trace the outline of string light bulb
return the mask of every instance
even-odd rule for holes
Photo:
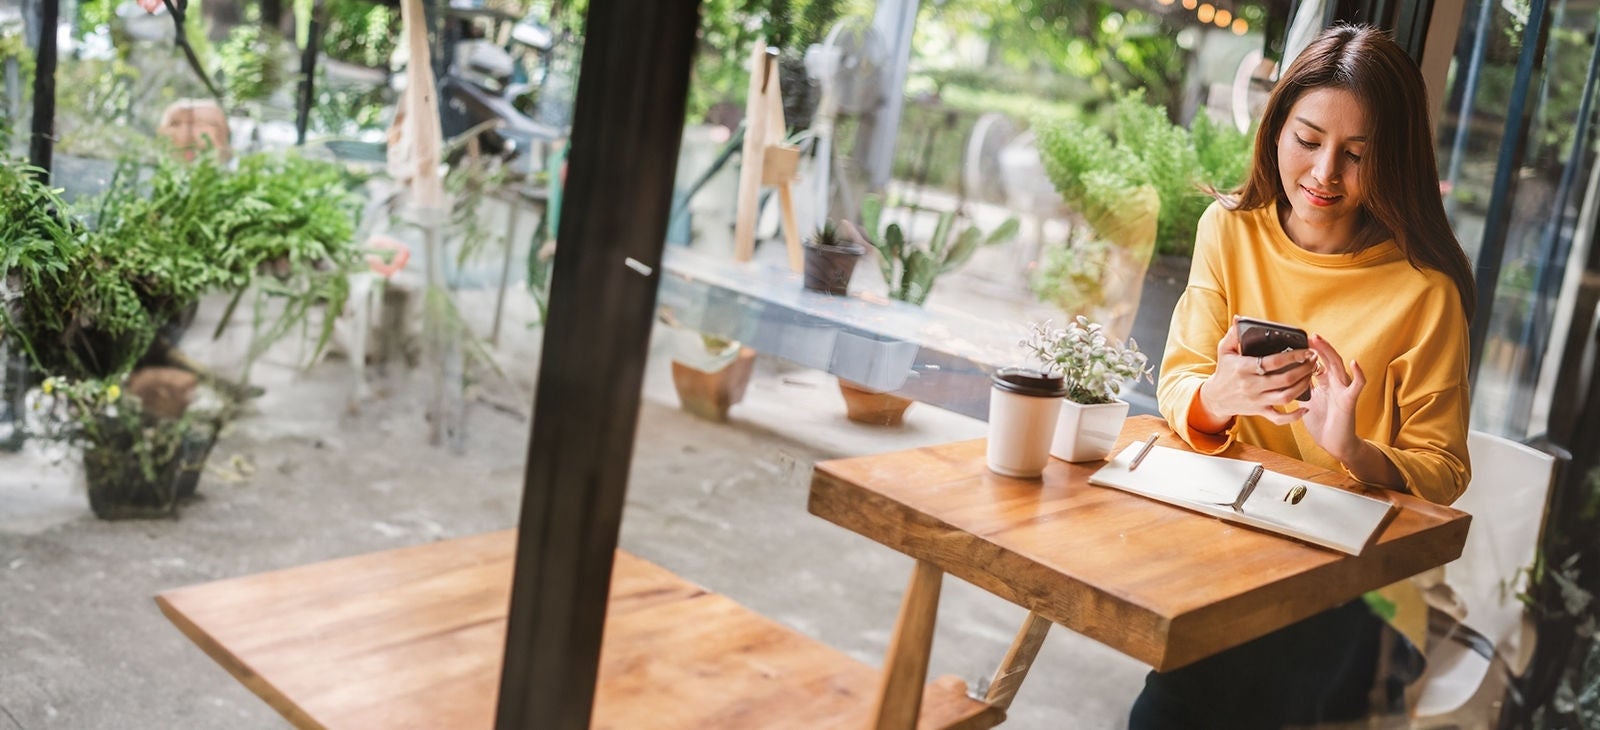
[[[1157,0],[1158,3],[1164,6],[1169,6],[1173,4],[1175,0]]]
[[[1231,27],[1232,32],[1236,35],[1243,36],[1249,31],[1249,24],[1245,18],[1240,17],[1234,20]]]
[[[1194,10],[1198,4],[1198,0],[1182,0],[1182,5],[1185,9],[1190,10]]]
[[[1233,19],[1231,11],[1224,9],[1219,9],[1215,11],[1214,23],[1220,28],[1228,28]]]
[[[1196,18],[1202,23],[1211,23],[1214,19],[1216,10],[1214,6],[1209,3],[1200,4],[1196,13]]]

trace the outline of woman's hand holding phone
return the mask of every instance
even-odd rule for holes
[[[1217,371],[1201,385],[1199,401],[1204,414],[1193,414],[1208,422],[1190,424],[1199,430],[1212,433],[1222,433],[1234,417],[1242,415],[1260,416],[1281,426],[1304,418],[1305,412],[1299,409],[1283,412],[1279,407],[1291,403],[1311,386],[1317,360],[1313,349],[1293,349],[1260,356],[1243,355],[1237,326],[1230,326],[1217,347]]]

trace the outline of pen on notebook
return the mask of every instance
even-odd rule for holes
[[[1237,498],[1231,506],[1233,510],[1242,512],[1242,507],[1253,492],[1264,474],[1264,465],[1257,464],[1246,479]]]
[[[1151,451],[1159,436],[1157,433],[1152,433],[1146,440],[1138,453],[1132,461],[1128,469],[1130,472],[1138,468],[1142,461]]]

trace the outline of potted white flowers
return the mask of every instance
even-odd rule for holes
[[[1031,335],[1021,342],[1022,347],[1048,371],[1062,376],[1067,392],[1059,414],[1050,454],[1071,463],[1105,458],[1115,444],[1130,405],[1117,397],[1126,381],[1150,377],[1147,358],[1131,338],[1124,344],[1108,339],[1100,324],[1091,322],[1085,317],[1079,316],[1064,329],[1052,329],[1049,322],[1033,324]]]

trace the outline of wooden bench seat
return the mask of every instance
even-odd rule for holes
[[[503,649],[515,543],[513,530],[331,561],[163,592],[156,600],[165,614],[210,656],[299,728],[492,728]],[[880,681],[879,671],[635,556],[619,550],[614,568],[592,724],[595,728],[845,728],[870,726]],[[967,697],[962,680],[947,677],[930,684],[922,705],[922,728],[988,728],[1004,719],[1002,710]]]

